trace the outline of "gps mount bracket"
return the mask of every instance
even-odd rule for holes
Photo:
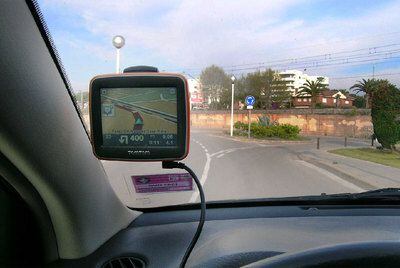
[[[123,70],[123,73],[127,73],[144,72],[159,72],[157,67],[141,65],[139,66],[134,66],[128,67]]]

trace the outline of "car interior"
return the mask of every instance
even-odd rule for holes
[[[182,267],[182,259],[191,242],[195,243],[183,267],[398,267],[400,263],[400,214],[398,199],[381,199],[329,197],[306,201],[301,198],[276,201],[272,199],[257,200],[208,202],[203,227],[199,229],[200,214],[205,211],[205,204],[198,203],[154,208],[136,209],[129,208],[120,201],[110,184],[100,160],[94,155],[90,136],[84,125],[71,91],[71,87],[36,2],[19,0],[0,1],[0,82],[1,96],[0,115],[0,267]]]

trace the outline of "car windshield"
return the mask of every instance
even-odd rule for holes
[[[77,105],[89,132],[88,97],[89,82],[95,75],[120,72],[126,67],[144,65],[157,67],[160,72],[174,72],[186,76],[190,93],[190,152],[184,162],[195,171],[203,186],[207,201],[222,201],[288,197],[360,192],[400,186],[400,1],[309,1],[299,0],[241,1],[215,0],[173,1],[105,0],[89,1],[67,0],[63,1],[39,0],[39,6],[72,86]],[[137,208],[166,206],[199,202],[199,194],[190,177],[175,175],[184,171],[162,169],[160,162],[122,162],[101,160],[112,186],[122,201],[128,206]],[[147,124],[140,116],[135,125]],[[158,101],[166,101],[161,93]]]

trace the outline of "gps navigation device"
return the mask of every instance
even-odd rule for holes
[[[94,154],[100,159],[138,161],[149,161],[180,160],[186,157],[188,152],[189,140],[189,98],[187,82],[184,76],[178,74],[151,72],[131,72],[133,73],[113,74],[96,76],[91,80],[89,92],[90,122],[91,137]]]

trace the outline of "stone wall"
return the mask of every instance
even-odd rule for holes
[[[369,138],[372,133],[372,124],[369,110],[333,109],[293,109],[289,110],[283,110],[261,111],[253,110],[251,116],[251,122],[258,122],[258,116],[267,116],[272,120],[276,121],[280,124],[288,124],[299,126],[303,135],[318,135],[343,136],[365,138]],[[192,127],[207,128],[224,128],[228,129],[230,126],[230,111],[191,111],[191,123]],[[235,111],[234,116],[234,122],[239,121],[248,122],[248,111]]]

